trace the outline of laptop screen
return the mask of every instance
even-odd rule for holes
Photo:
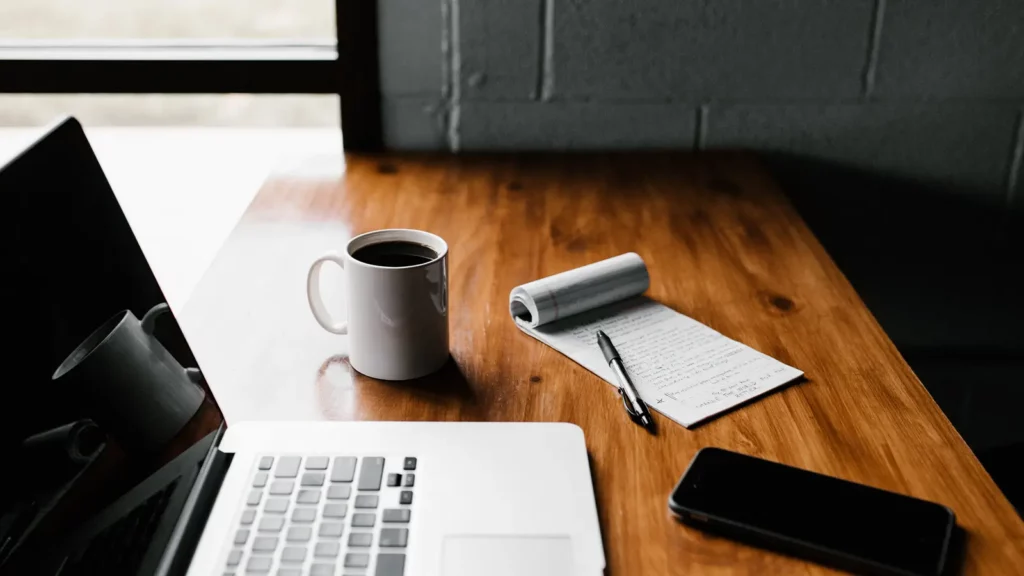
[[[69,533],[107,503],[112,502],[220,422],[220,413],[198,373],[195,360],[173,315],[166,308],[164,296],[78,122],[69,118],[0,170],[0,232],[3,236],[5,367],[0,404],[0,477],[0,563],[25,535],[52,524],[59,533]]]

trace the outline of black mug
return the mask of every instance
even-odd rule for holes
[[[127,450],[149,453],[161,448],[177,434],[199,409],[205,396],[203,389],[197,385],[201,377],[197,369],[185,369],[153,335],[156,318],[170,309],[163,303],[155,306],[146,313],[140,322],[129,309],[118,312],[95,330],[57,367],[52,379],[72,386],[71,394],[86,406],[90,417]]]

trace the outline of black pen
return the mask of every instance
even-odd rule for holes
[[[607,335],[603,331],[597,330],[597,336],[598,344],[605,358],[616,377],[619,383],[619,392],[623,399],[623,403],[628,414],[650,431],[654,431],[654,422],[646,405],[639,395],[628,375],[617,351]]]

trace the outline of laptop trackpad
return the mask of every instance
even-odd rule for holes
[[[569,536],[447,536],[444,541],[442,555],[442,576],[477,576],[484,574],[491,576],[565,576],[573,573],[573,552]]]

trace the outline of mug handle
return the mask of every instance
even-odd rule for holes
[[[310,267],[307,279],[307,295],[310,307],[314,317],[323,328],[330,332],[343,335],[347,334],[348,326],[348,321],[336,321],[329,313],[323,303],[320,288],[320,274],[323,264],[329,261],[335,263],[344,270],[344,261],[342,257],[334,252],[320,257]]]
[[[150,336],[156,337],[154,333],[156,320],[160,316],[170,311],[169,305],[166,302],[155,305],[145,314],[140,322],[140,326],[143,332]],[[192,383],[202,388],[203,377],[201,371],[197,368],[184,368],[185,373]]]
[[[154,334],[155,324],[158,317],[169,311],[169,305],[166,303],[161,303],[152,307],[143,317],[141,321],[141,329],[148,335],[153,336]]]

